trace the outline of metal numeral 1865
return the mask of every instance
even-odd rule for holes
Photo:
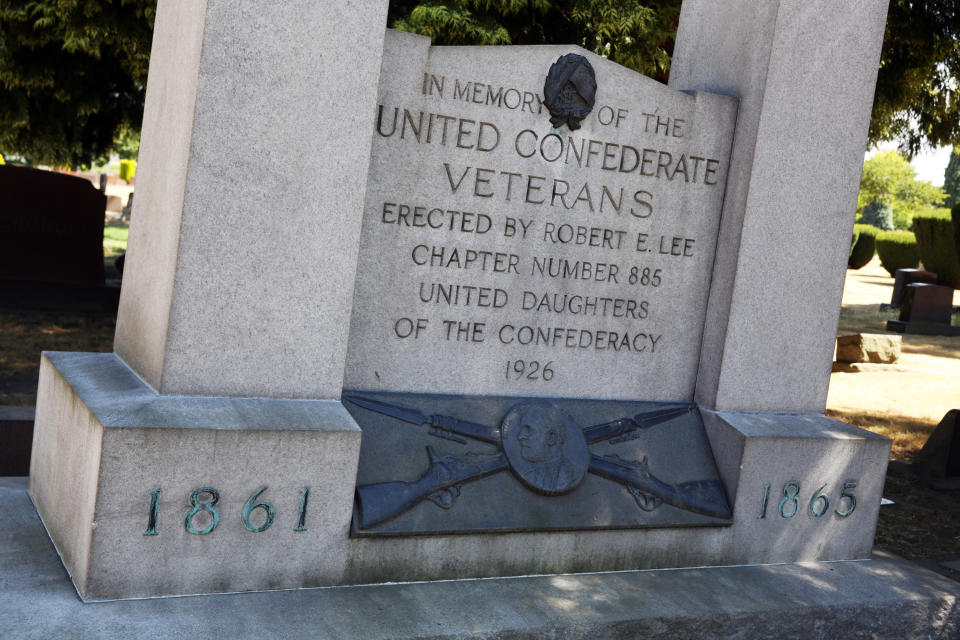
[[[801,510],[800,495],[801,487],[799,481],[789,481],[783,485],[782,496],[777,505],[777,510],[782,518],[792,518]],[[848,481],[843,483],[838,500],[838,508],[833,511],[839,518],[845,518],[851,515],[856,507],[857,501],[851,490],[857,487],[857,481]],[[823,484],[811,495],[807,508],[809,515],[816,518],[821,517],[826,514],[830,506],[830,499],[824,491],[828,484]],[[767,482],[764,486],[760,511],[758,519],[766,519],[770,498],[771,485]]]

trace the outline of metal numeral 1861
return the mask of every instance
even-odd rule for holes
[[[220,499],[220,491],[211,487],[199,487],[192,492],[189,499],[191,506],[184,515],[184,527],[187,532],[197,535],[206,535],[211,533],[220,525],[220,511],[216,506]],[[275,508],[268,502],[257,499],[267,490],[267,486],[263,486],[253,493],[245,503],[241,512],[241,522],[248,531],[255,533],[265,532],[274,523],[276,515]],[[162,491],[159,487],[149,492],[151,496],[148,517],[148,525],[143,536],[159,536],[159,510]],[[310,487],[306,486],[301,489],[297,525],[292,531],[299,532],[307,531],[306,518]],[[263,510],[264,520],[262,524],[256,526],[251,519],[252,513],[258,509]],[[196,526],[195,517],[203,512],[209,514],[207,525],[202,528]]]

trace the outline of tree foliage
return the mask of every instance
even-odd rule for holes
[[[880,205],[892,208],[894,227],[901,229],[909,228],[913,215],[922,209],[940,204],[946,196],[943,190],[925,181],[917,181],[915,172],[906,159],[897,151],[885,151],[875,155],[864,162],[857,208],[865,212],[872,205]]]
[[[955,143],[960,144],[960,88],[956,85],[960,74],[960,0],[891,0],[889,9],[870,130],[870,141],[897,140],[902,150],[911,157],[925,146],[945,146]]]
[[[78,164],[103,154],[125,126],[139,130],[156,0],[0,0],[0,150],[27,156],[36,162]],[[435,44],[577,44],[660,81],[667,79],[682,0],[392,0],[389,9],[389,26],[430,36]],[[955,79],[960,77],[960,0],[891,0],[870,132],[870,142],[897,139],[906,153],[915,153],[924,145],[960,144],[960,97]]]
[[[951,208],[960,203],[960,151],[956,146],[952,152],[945,171],[943,189],[947,195],[946,206]]]
[[[859,219],[859,223],[873,226],[886,231],[894,230],[894,222],[892,206],[888,203],[884,202],[870,202],[863,210]]]
[[[552,43],[577,44],[646,75],[666,81],[681,2],[674,0],[576,0],[562,1],[540,0],[455,0],[422,2],[395,0],[391,4],[390,18],[393,28],[429,36],[434,44],[451,45],[546,44]]]
[[[0,5],[0,149],[25,156],[36,163],[80,165],[106,153],[123,129],[140,130],[156,0],[1,0]]]

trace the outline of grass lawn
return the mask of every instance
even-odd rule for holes
[[[103,244],[105,258],[112,258],[118,256],[126,251],[129,228],[128,226],[105,226]]]

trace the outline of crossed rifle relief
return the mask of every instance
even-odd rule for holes
[[[565,495],[576,489],[588,472],[623,485],[641,510],[652,511],[664,503],[680,509],[716,518],[729,519],[731,514],[722,486],[715,480],[697,480],[669,485],[651,473],[647,456],[639,461],[625,460],[616,455],[600,456],[590,452],[589,445],[604,441],[616,444],[641,437],[643,431],[694,410],[686,406],[664,408],[582,428],[565,412],[549,402],[523,402],[509,408],[498,428],[444,415],[428,415],[418,410],[356,395],[346,395],[344,399],[362,408],[416,425],[430,424],[430,435],[463,444],[471,440],[497,446],[500,451],[494,455],[469,453],[462,457],[436,454],[432,447],[427,446],[428,468],[417,480],[383,482],[357,486],[359,529],[368,529],[400,515],[426,499],[445,509],[451,508],[459,495],[461,485],[510,469],[527,488],[543,496]]]

